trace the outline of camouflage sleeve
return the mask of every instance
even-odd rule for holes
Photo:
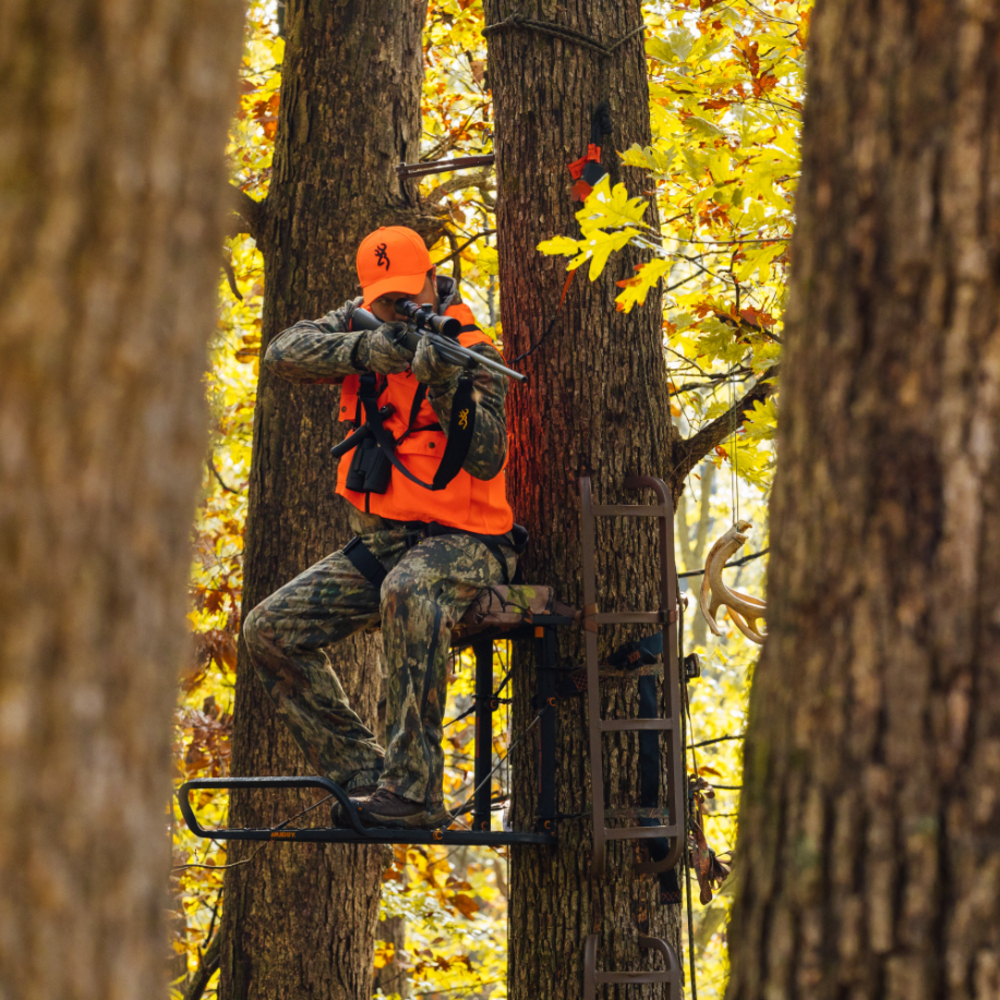
[[[278,335],[269,344],[263,360],[264,367],[272,373],[296,384],[340,382],[344,376],[357,373],[365,369],[355,361],[359,342],[367,331],[348,332],[346,314],[351,303],[344,306],[315,321],[302,320]]]
[[[505,403],[508,378],[483,367],[476,367],[472,372],[477,407],[471,444],[462,468],[476,479],[486,480],[494,478],[502,469],[506,458],[507,434]],[[429,389],[427,397],[446,433],[450,423],[452,404],[458,382],[457,378],[446,385]],[[503,363],[503,358],[491,344],[479,343],[469,349]]]

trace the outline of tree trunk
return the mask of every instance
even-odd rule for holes
[[[578,477],[592,475],[599,502],[641,500],[623,489],[625,476],[639,473],[670,479],[675,432],[670,419],[667,381],[661,343],[659,295],[627,316],[614,310],[615,281],[627,276],[638,257],[626,254],[616,258],[596,283],[577,273],[551,334],[522,364],[530,382],[512,390],[508,410],[515,443],[508,472],[516,518],[528,527],[533,538],[522,563],[527,580],[552,585],[562,599],[581,605],[581,563]],[[641,34],[633,37],[609,56],[551,35],[515,28],[489,34],[489,73],[495,101],[498,180],[498,241],[505,354],[512,360],[536,344],[557,311],[567,276],[561,263],[534,250],[539,240],[577,232],[566,164],[586,152],[593,109],[602,99],[610,102],[615,127],[602,157],[614,183],[624,179],[634,195],[644,187],[641,174],[621,170],[614,151],[650,141],[647,71]],[[645,850],[630,842],[609,844],[608,876],[600,882],[591,877],[590,768],[583,701],[571,700],[558,705],[558,810],[572,816],[559,824],[559,847],[511,849],[509,990],[513,1000],[576,1000],[581,996],[584,940],[592,932],[600,933],[600,968],[641,969],[637,933],[676,938],[676,914],[658,904],[656,882],[634,871]],[[605,520],[597,535],[601,608],[655,608],[657,554],[654,525]],[[642,23],[639,0],[544,1],[519,4],[524,16],[572,28],[610,44]],[[614,806],[638,806],[638,740],[631,734],[604,738],[604,766],[608,800]],[[534,821],[534,754],[515,751],[515,828],[531,828]],[[515,736],[533,720],[533,663],[523,654],[516,658]],[[637,715],[636,682],[604,691],[604,716]],[[582,641],[566,632],[559,650],[563,662],[582,664]],[[487,24],[499,23],[511,13],[510,3],[484,0]],[[605,652],[627,636],[601,629]],[[654,987],[646,996],[666,995]]]
[[[272,180],[266,201],[255,210],[252,230],[266,261],[261,354],[273,336],[300,319],[319,317],[356,294],[355,251],[363,236],[380,225],[419,222],[413,190],[400,190],[395,165],[418,158],[421,133],[422,33],[427,0],[330,0],[295,0],[286,4],[286,45]],[[370,995],[383,853],[380,847],[273,844],[251,863],[226,872],[220,996],[224,1000],[315,996],[330,1000],[356,1000]],[[334,498],[335,466],[328,449],[344,435],[338,423],[339,390],[331,387],[294,387],[261,371],[258,388],[245,551],[244,613],[318,559],[343,545],[350,536],[344,503]],[[238,661],[232,772],[239,775],[308,773],[308,768],[255,675],[241,639]],[[380,685],[374,640],[357,637],[331,650],[331,659],[358,713],[373,726]],[[260,825],[302,809],[316,796],[290,794],[263,798],[233,797],[231,824]],[[232,860],[247,858],[251,850],[232,844]],[[317,819],[329,821],[328,805]]]
[[[0,742],[4,769],[0,805],[0,995],[9,1000],[95,1000],[165,996],[168,843],[164,811],[170,792],[169,733],[177,673],[183,659],[190,530],[207,436],[202,378],[207,362],[223,223],[226,129],[235,104],[242,10],[238,3],[197,0],[93,0],[48,4],[9,0],[0,9],[0,73],[5,81],[0,136],[0,571]]]
[[[1000,191],[996,182],[1000,142],[1000,3],[830,0],[817,6],[812,33],[802,181],[797,202],[779,441],[780,465],[773,498],[768,606],[770,633],[753,685],[737,862],[743,873],[731,930],[731,1000],[779,997],[904,999],[996,997],[1000,992],[1000,846],[996,834],[1000,814],[1000,475]]]

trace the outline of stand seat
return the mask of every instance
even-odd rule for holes
[[[541,625],[568,625],[580,622],[581,612],[557,600],[551,587],[528,584],[512,584],[492,587],[480,592],[453,630],[453,647],[469,646],[471,639],[489,632],[499,639],[514,638],[510,633]]]

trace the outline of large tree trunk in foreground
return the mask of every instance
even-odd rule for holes
[[[8,0],[0,8],[0,74],[4,81],[4,110],[0,123],[0,546],[0,747],[4,769],[0,803],[0,995],[7,1000],[102,1000],[166,995],[166,880],[169,852],[164,809],[170,794],[169,730],[182,655],[191,524],[206,441],[202,378],[207,361],[221,241],[226,131],[236,96],[242,6],[229,0],[96,0],[45,4]]]
[[[553,585],[560,597],[579,606],[582,599],[578,476],[591,475],[599,502],[653,501],[622,489],[627,474],[649,474],[669,479],[675,433],[670,420],[666,371],[661,348],[659,295],[627,316],[614,311],[615,281],[631,273],[634,256],[617,257],[596,284],[577,274],[551,336],[522,364],[531,381],[511,391],[508,408],[515,444],[508,473],[516,518],[528,526],[533,539],[522,562],[527,580]],[[635,36],[608,59],[584,47],[533,32],[511,30],[489,36],[489,67],[496,107],[499,247],[505,355],[511,360],[535,344],[558,308],[566,277],[562,263],[534,250],[539,240],[577,231],[566,164],[586,151],[592,111],[601,100],[610,100],[615,127],[603,155],[613,183],[623,179],[635,195],[643,185],[639,174],[620,170],[614,150],[650,141],[647,73],[642,36]],[[600,883],[591,878],[590,770],[584,702],[573,699],[558,706],[558,810],[587,816],[561,821],[558,848],[512,848],[509,989],[513,1000],[576,1000],[581,996],[584,939],[592,931],[600,934],[600,968],[642,969],[636,936],[641,933],[675,939],[676,918],[671,908],[660,907],[656,882],[634,871],[647,852],[632,842],[609,844],[608,875]],[[604,521],[598,536],[601,609],[656,608],[656,543],[653,523]],[[639,0],[519,4],[525,16],[566,25],[610,43],[636,27],[642,18]],[[638,806],[638,740],[632,735],[604,737],[606,795],[613,806]],[[530,828],[534,820],[534,753],[515,751],[515,827]],[[516,663],[515,734],[533,719],[533,662],[522,656]],[[635,681],[604,691],[604,716],[637,715]],[[583,664],[583,647],[577,633],[561,637],[562,661]],[[486,23],[496,23],[510,14],[509,3],[485,0]],[[626,636],[601,629],[604,652]],[[646,996],[666,995],[648,986]]]
[[[396,164],[418,159],[421,131],[422,33],[427,0],[339,0],[322,4],[312,0],[288,3],[279,125],[270,193],[254,214],[252,230],[264,255],[266,276],[261,354],[273,336],[300,319],[319,317],[356,294],[355,251],[360,240],[375,227],[399,223],[409,204],[396,179]],[[325,1000],[356,1000],[370,995],[383,853],[378,847],[273,844],[251,863],[226,872],[220,997],[224,1000],[321,997]],[[344,435],[338,421],[339,389],[323,386],[295,387],[262,371],[258,387],[245,552],[244,613],[318,559],[343,545],[350,537],[345,504],[334,496],[335,466],[328,449]],[[241,639],[237,676],[232,765],[236,775],[310,773],[255,674]],[[374,726],[380,680],[374,640],[356,638],[331,650],[331,659],[358,713]],[[296,812],[316,796],[291,794],[264,798],[234,797],[231,825],[262,825]],[[248,857],[252,848],[232,846],[232,860]],[[328,805],[316,820],[329,822]]]
[[[826,1],[817,6],[810,59],[802,184],[798,200],[779,441],[780,467],[771,516],[770,635],[754,679],[737,858],[744,875],[731,930],[731,1000],[786,997],[916,1000],[923,998],[994,998],[1000,994],[1000,596],[1000,259],[1000,3]]]

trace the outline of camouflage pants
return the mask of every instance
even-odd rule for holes
[[[252,609],[242,630],[257,672],[311,766],[349,790],[374,783],[430,808],[442,804],[443,754],[441,746],[451,630],[479,591],[504,579],[498,560],[483,543],[464,534],[429,537],[407,550],[405,529],[379,530],[361,536],[365,545],[389,571],[379,592],[340,551],[328,555]],[[354,711],[324,651],[328,646],[358,631],[377,627],[381,621],[388,674],[385,751]],[[516,556],[506,548],[508,572],[513,577]]]

